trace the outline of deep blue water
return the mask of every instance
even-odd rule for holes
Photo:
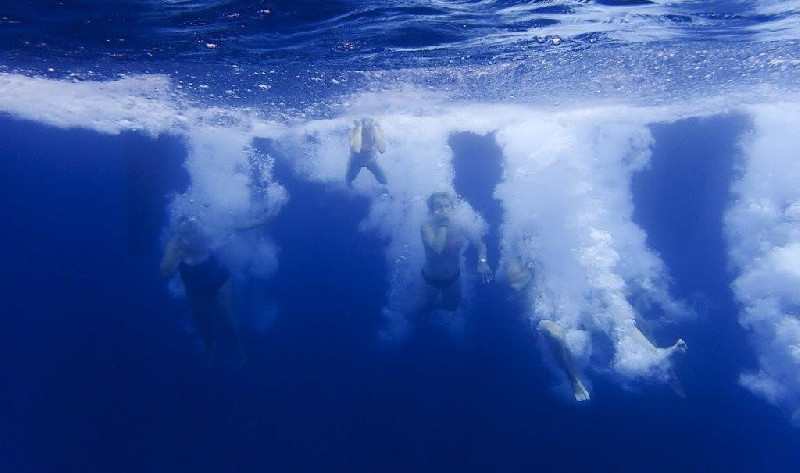
[[[658,328],[661,345],[683,336],[691,350],[675,368],[688,396],[684,400],[656,382],[623,387],[610,376],[592,372],[592,401],[582,404],[567,401],[545,363],[521,302],[502,281],[476,288],[459,335],[434,322],[418,322],[402,343],[386,343],[379,336],[391,268],[383,254],[389,242],[379,231],[358,229],[370,209],[370,197],[309,179],[296,171],[296,160],[269,139],[254,139],[254,148],[275,158],[274,179],[286,188],[291,200],[261,233],[279,248],[277,273],[266,279],[239,281],[236,313],[251,316],[267,305],[276,310],[267,330],[241,330],[249,361],[241,368],[223,356],[209,363],[203,360],[184,299],[173,295],[158,274],[170,201],[193,183],[186,167],[188,139],[180,126],[157,135],[131,130],[109,135],[77,125],[52,126],[30,119],[0,99],[0,220],[0,283],[0,472],[169,472],[306,471],[465,472],[579,471],[794,472],[800,468],[800,432],[784,412],[740,386],[738,374],[758,365],[744,329],[738,324],[723,226],[742,140],[754,127],[746,115],[730,112],[649,125],[654,141],[650,166],[632,177],[634,220],[670,271],[670,293],[697,312],[693,321]],[[402,84],[452,91],[451,99],[542,104],[640,100],[646,104],[674,104],[755,85],[793,93],[798,89],[796,32],[779,38],[777,23],[798,17],[797,10],[762,12],[745,2],[693,2],[660,10],[638,10],[606,27],[585,12],[597,7],[611,17],[628,8],[660,7],[662,2],[635,1],[513,2],[128,1],[113,2],[28,0],[0,6],[0,72],[54,80],[58,88],[74,82],[113,80],[124,74],[167,74],[180,99],[195,106],[263,107],[262,114],[289,122],[303,118],[334,116],[339,103],[363,91],[389,91]],[[503,209],[493,190],[504,178],[503,153],[493,134],[451,133],[454,190],[486,219],[489,260],[495,269],[500,253]],[[669,35],[643,41],[623,26],[635,21]],[[755,25],[778,35],[764,40],[752,32]],[[574,35],[556,33],[574,22],[582,26]],[[539,32],[543,34],[509,40],[506,33]]]
[[[245,368],[203,362],[179,322],[187,317],[185,306],[168,295],[157,275],[158,248],[130,251],[127,241],[130,212],[125,156],[146,151],[163,162],[147,178],[151,188],[148,219],[164,218],[158,196],[185,186],[176,139],[166,137],[155,142],[140,136],[103,137],[89,132],[63,131],[9,119],[2,120],[4,222],[3,311],[3,458],[7,471],[352,471],[378,469],[388,471],[525,471],[536,468],[558,471],[727,471],[793,471],[800,463],[796,454],[797,432],[779,412],[756,401],[735,383],[736,369],[752,360],[742,354],[742,334],[727,313],[733,309],[727,274],[716,264],[683,258],[690,246],[704,245],[708,259],[719,258],[719,234],[710,223],[719,219],[723,204],[715,197],[692,199],[703,205],[669,206],[688,192],[702,193],[726,186],[731,164],[726,149],[744,125],[737,116],[657,127],[653,168],[635,179],[636,220],[655,237],[652,243],[672,269],[680,295],[701,295],[706,312],[698,326],[684,334],[693,350],[679,371],[689,397],[683,400],[655,385],[629,392],[603,380],[595,381],[596,397],[589,406],[572,405],[550,391],[552,377],[541,364],[531,332],[501,287],[481,290],[461,340],[434,326],[423,327],[401,346],[386,348],[376,340],[385,274],[379,237],[356,231],[366,203],[293,178],[289,169],[278,171],[294,198],[275,223],[273,237],[282,249],[281,257],[305,264],[285,265],[263,289],[281,310],[275,325],[264,335],[245,336],[250,359]],[[476,139],[461,135],[451,141],[465,176],[473,166],[464,145]],[[664,166],[662,152],[683,156],[677,165]],[[476,207],[494,205],[486,195],[475,194]],[[491,173],[476,178],[475,185],[491,185]],[[295,215],[318,215],[310,221]],[[324,232],[324,242],[311,236]],[[157,227],[148,236],[157,241]]]

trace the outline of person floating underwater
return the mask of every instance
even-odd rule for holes
[[[365,117],[360,120],[354,120],[354,127],[351,131],[349,139],[350,149],[350,155],[346,175],[346,183],[350,188],[362,168],[366,167],[375,177],[380,184],[385,185],[387,181],[384,171],[377,162],[377,154],[385,152],[386,146],[383,132],[379,124],[373,119],[369,117]]]
[[[554,357],[558,366],[566,375],[571,387],[575,400],[580,402],[590,400],[589,392],[577,374],[573,362],[571,353],[567,345],[566,332],[560,322],[544,319],[537,324],[537,330],[542,336],[546,345]],[[506,277],[510,286],[519,293],[532,284],[534,274],[530,265],[525,265],[517,258],[510,258],[506,265]]]
[[[542,334],[557,362],[559,366],[565,373],[571,386],[575,400],[580,401],[578,402],[590,400],[590,394],[583,383],[575,372],[573,365],[571,354],[566,342],[566,333],[563,327],[560,323],[545,319],[540,321],[537,325],[538,332]]]
[[[448,192],[435,192],[427,199],[428,215],[421,227],[421,236],[425,251],[425,261],[421,276],[425,281],[423,313],[438,309],[452,311],[458,309],[461,299],[461,253],[469,239],[477,248],[478,252],[477,272],[484,284],[492,281],[492,273],[487,261],[487,249],[480,237],[453,221],[454,199]]]
[[[565,373],[572,389],[574,397],[577,401],[586,401],[590,399],[590,395],[584,384],[578,376],[574,367],[571,353],[567,343],[567,331],[561,323],[553,320],[544,319],[539,321],[536,327],[553,355],[560,369]],[[664,367],[667,375],[667,382],[674,392],[681,397],[686,397],[680,382],[671,366],[674,359],[686,352],[687,346],[684,340],[679,339],[671,346],[663,348],[658,347],[636,326],[631,326],[628,331],[630,337],[652,357],[662,356],[665,363]],[[523,265],[517,258],[511,258],[507,265],[506,272],[509,283],[515,291],[520,292],[531,284],[533,280],[533,274],[528,266]],[[637,317],[637,324],[643,324],[642,320]]]
[[[247,360],[239,339],[237,324],[232,314],[232,288],[229,271],[210,248],[206,237],[194,218],[185,217],[180,220],[177,234],[167,245],[160,267],[162,277],[167,278],[178,272],[185,288],[186,297],[198,332],[204,342],[206,358],[210,358],[215,348],[221,331],[226,332],[233,346],[239,363],[242,364]]]

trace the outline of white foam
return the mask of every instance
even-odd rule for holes
[[[568,347],[579,364],[586,364],[592,351],[590,338],[606,337],[614,344],[613,369],[621,377],[666,380],[668,376],[667,352],[652,345],[636,327],[636,312],[627,298],[633,294],[645,296],[660,306],[667,315],[682,316],[687,312],[667,293],[666,270],[659,257],[647,248],[644,232],[632,222],[631,175],[647,166],[651,139],[646,122],[633,118],[624,110],[607,109],[556,114],[534,114],[527,120],[500,130],[497,136],[505,156],[505,179],[496,192],[506,210],[503,228],[503,258],[535,262],[536,278],[528,290],[532,321],[547,319],[559,322],[567,332]]]
[[[168,77],[157,75],[140,75],[127,77],[114,81],[69,81],[27,77],[23,75],[2,73],[0,77],[0,110],[24,119],[35,121],[62,128],[86,128],[104,133],[117,134],[126,130],[143,131],[154,135],[170,130],[180,130],[185,120],[178,105],[178,99]]]
[[[734,187],[734,203],[726,215],[726,231],[728,236],[730,259],[739,274],[733,284],[734,294],[741,305],[740,322],[749,332],[759,363],[757,370],[741,374],[741,383],[770,402],[794,412],[800,408],[800,296],[797,289],[800,285],[800,223],[798,216],[800,197],[800,163],[796,160],[800,140],[796,132],[800,120],[800,113],[795,103],[752,107],[753,131],[742,145],[741,174]]]

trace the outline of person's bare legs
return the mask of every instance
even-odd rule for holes
[[[384,172],[380,166],[377,161],[373,161],[365,166],[375,177],[378,182],[382,185],[387,185],[387,180]]]
[[[682,398],[687,398],[681,382],[674,370],[670,367],[668,370],[668,384],[675,394]],[[674,345],[667,348],[669,353],[668,355],[672,363],[677,358],[685,354],[687,350],[687,343],[682,339],[678,339]]]
[[[187,301],[189,305],[192,318],[198,334],[203,341],[204,349],[204,356],[207,361],[210,360],[215,348],[215,334],[216,330],[215,311],[216,311],[214,298],[206,295],[200,295],[187,293]]]
[[[462,296],[461,281],[459,277],[449,285],[441,290],[440,293],[441,297],[436,307],[438,309],[449,311],[455,311],[459,308]]]
[[[421,303],[419,307],[411,312],[415,318],[422,319],[435,310],[443,310],[453,312],[459,308],[462,296],[461,280],[459,278],[447,287],[440,289],[424,281],[422,286]]]
[[[226,332],[231,341],[239,366],[243,365],[247,358],[240,340],[237,322],[233,314],[232,305],[232,286],[231,281],[227,281],[219,290],[217,296],[217,310],[218,324]]]
[[[638,327],[633,327],[630,333],[632,337],[644,346],[651,350],[654,356],[664,353],[665,357],[665,362],[664,367],[666,371],[667,381],[671,389],[679,396],[685,398],[686,396],[681,383],[673,369],[672,366],[675,361],[686,353],[687,349],[687,344],[683,339],[679,339],[671,346],[662,348],[656,346]]]
[[[572,387],[574,398],[578,401],[586,401],[590,399],[590,394],[576,374],[572,362],[571,355],[566,345],[565,332],[563,328],[559,323],[548,320],[541,320],[537,326],[539,332],[543,334],[546,340],[559,365],[566,375]]]
[[[352,159],[348,163],[345,179],[346,179],[347,186],[352,188],[352,184],[358,175],[361,169],[361,166],[355,165]]]

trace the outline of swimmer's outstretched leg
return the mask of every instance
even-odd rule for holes
[[[686,399],[686,394],[682,384],[680,380],[671,368],[668,372],[668,384],[674,393],[680,397]]]
[[[215,349],[216,318],[214,314],[216,310],[216,303],[213,297],[202,295],[187,293],[187,300],[189,304],[192,317],[198,334],[203,341],[204,355],[205,360],[209,362]]]
[[[454,281],[450,286],[444,288],[439,291],[439,298],[435,307],[437,309],[454,312],[459,308],[462,297],[461,279]]]
[[[423,319],[429,315],[441,305],[441,292],[437,289],[428,284],[423,282],[422,285],[419,297],[419,305],[412,310],[411,313],[413,319],[418,321]]]
[[[366,165],[366,167],[375,177],[378,182],[382,185],[387,185],[387,179],[384,172],[380,166],[376,161],[374,161]]]
[[[687,346],[686,342],[682,339],[678,339],[674,345],[665,349],[668,351],[668,355],[672,357],[673,356],[681,355],[685,354],[687,350]]]
[[[547,342],[559,365],[566,374],[572,388],[574,397],[578,401],[586,401],[590,399],[590,395],[585,386],[575,373],[572,363],[571,355],[566,345],[565,334],[563,327],[559,323],[548,320],[541,320],[537,326],[539,332],[543,334]]]
[[[218,309],[219,324],[223,326],[233,346],[237,360],[237,364],[241,367],[245,363],[247,358],[240,339],[237,322],[233,314],[232,305],[232,286],[230,280],[219,290],[219,305]]]
[[[668,384],[675,394],[682,398],[687,398],[681,382],[672,368],[668,368]],[[670,361],[674,361],[676,358],[685,354],[687,350],[687,343],[682,339],[678,339],[673,346],[666,348]]]
[[[361,169],[361,166],[355,165],[352,160],[348,164],[348,166],[345,178],[348,187],[352,188],[352,184],[358,175]]]

